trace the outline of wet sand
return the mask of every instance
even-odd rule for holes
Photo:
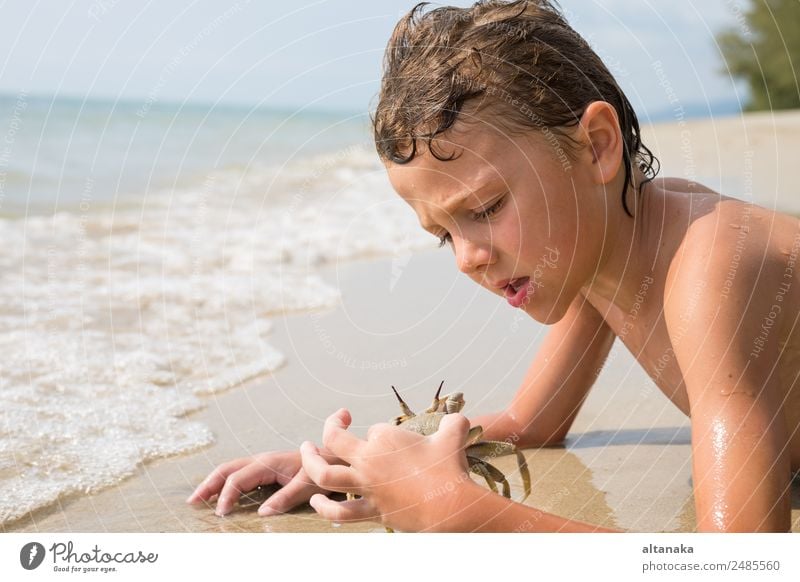
[[[245,504],[224,518],[215,517],[211,506],[188,506],[183,502],[196,485],[220,462],[268,450],[295,448],[305,439],[320,441],[323,418],[342,405],[352,411],[355,431],[363,435],[368,425],[394,417],[398,409],[389,386],[394,383],[412,408],[424,409],[442,378],[447,389],[465,392],[467,416],[499,409],[511,399],[547,330],[458,273],[447,249],[391,258],[335,265],[325,272],[326,279],[341,289],[343,300],[337,308],[324,313],[294,314],[273,318],[274,330],[267,340],[287,354],[288,364],[271,376],[208,398],[207,408],[191,416],[213,428],[216,443],[191,455],[160,460],[141,466],[135,476],[98,494],[74,496],[3,527],[3,531],[91,532],[329,532],[384,531],[374,524],[334,525],[320,519],[306,506],[284,516],[258,518],[255,503]],[[654,386],[620,341],[616,343],[605,367],[576,420],[565,446],[525,451],[532,475],[533,493],[526,503],[570,518],[634,531],[690,531],[694,530],[689,422]],[[768,195],[754,196],[761,205],[778,191],[778,208],[793,210],[788,150],[800,152],[800,114],[791,111],[782,117],[779,142],[775,148],[774,121],[748,115],[745,124],[735,118],[656,126],[653,147],[674,153],[661,156],[667,175],[681,175],[688,159],[678,151],[687,126],[694,142],[726,143],[725,155],[695,145],[693,163],[697,177],[727,172],[726,178]],[[794,487],[792,517],[793,531],[800,531],[800,491]],[[758,148],[750,178],[743,163],[751,146]],[[499,469],[513,474],[515,461],[511,457],[497,461]],[[521,483],[511,480],[516,497]]]
[[[383,531],[374,524],[333,525],[320,519],[306,506],[284,516],[258,518],[255,503],[245,504],[223,519],[214,515],[211,506],[187,506],[183,500],[218,462],[267,450],[295,447],[308,438],[319,442],[323,417],[341,405],[351,408],[355,431],[363,435],[368,425],[391,418],[398,411],[389,384],[397,385],[412,408],[426,407],[439,380],[466,393],[468,416],[503,407],[516,389],[547,328],[521,315],[456,272],[447,250],[419,253],[400,268],[398,260],[350,263],[330,269],[326,276],[341,287],[344,299],[339,307],[327,313],[289,315],[276,319],[272,342],[286,350],[290,363],[270,377],[210,398],[206,409],[192,416],[212,427],[217,443],[195,454],[156,461],[142,466],[136,476],[98,494],[72,497],[4,527],[5,531],[106,532],[294,532]],[[663,397],[619,341],[577,419],[566,446],[525,451],[532,475],[533,493],[526,502],[541,509],[588,522],[638,531],[691,531],[695,524],[690,479],[690,439],[687,419]],[[800,530],[800,497],[795,490],[794,530]],[[496,462],[503,472],[514,473],[513,457]],[[521,483],[512,479],[513,495],[519,497]]]

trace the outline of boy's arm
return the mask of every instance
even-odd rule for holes
[[[783,400],[777,364],[782,305],[778,291],[785,265],[764,253],[757,240],[748,240],[733,281],[728,280],[731,253],[736,244],[725,231],[717,234],[713,245],[687,240],[687,251],[677,259],[667,279],[665,318],[690,401],[692,426],[693,477],[698,531],[788,531],[790,527],[790,460],[788,452],[788,433],[782,408]],[[721,228],[736,234],[723,218]]]
[[[593,384],[613,344],[615,336],[600,314],[580,293],[562,319],[551,326],[511,404],[501,412],[477,416],[471,419],[472,426],[482,425],[486,440],[509,440],[520,447],[554,445],[563,441],[589,390]]]
[[[479,485],[470,481],[461,494],[458,511],[453,514],[451,519],[443,521],[437,524],[436,530],[444,532],[481,532],[494,533],[498,532],[525,533],[539,532],[544,533],[608,533],[621,531],[570,519],[542,511],[534,507],[518,503],[487,490]]]

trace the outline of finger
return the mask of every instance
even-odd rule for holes
[[[327,463],[314,444],[307,441],[300,446],[303,468],[312,481],[325,490],[359,494],[361,488],[355,470],[347,466]]]
[[[461,414],[456,413],[447,414],[441,419],[438,430],[433,436],[434,439],[447,443],[455,449],[460,449],[464,447],[470,428],[470,424],[467,418]]]
[[[253,461],[249,458],[241,458],[218,466],[208,475],[204,481],[200,483],[194,491],[186,500],[187,503],[196,503],[200,501],[207,501],[214,495],[219,493],[229,475]]]
[[[222,516],[229,513],[242,494],[251,490],[260,485],[275,483],[277,475],[274,470],[268,466],[257,462],[253,462],[238,471],[230,475],[226,481],[219,495],[215,512],[217,515]]]
[[[320,494],[314,494],[309,501],[313,509],[322,517],[331,521],[340,522],[376,521],[380,519],[380,515],[371,504],[365,498],[337,502],[330,499],[324,495]]]
[[[366,437],[367,441],[372,441],[382,433],[388,431],[396,430],[397,427],[388,423],[376,423],[368,428]]]
[[[345,409],[340,409],[325,420],[323,431],[323,444],[328,450],[341,459],[351,464],[354,457],[358,456],[364,442],[346,430],[349,426],[351,421],[350,413]]]
[[[321,491],[321,488],[314,484],[302,468],[286,485],[272,495],[259,507],[258,514],[263,517],[284,513],[292,509],[298,505],[308,500],[312,494]]]
[[[341,427],[345,429],[349,427],[352,421],[352,416],[348,409],[344,408],[340,408],[340,409],[331,415],[329,415],[339,419],[341,423]]]

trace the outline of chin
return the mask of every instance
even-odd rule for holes
[[[539,313],[535,308],[533,309],[529,306],[525,308],[524,307],[524,311],[536,321],[541,324],[546,325],[551,325],[556,323],[562,319],[563,315],[558,315],[551,311],[544,313]]]
[[[519,308],[536,321],[544,325],[551,325],[557,323],[563,319],[569,308],[571,302],[566,302],[558,301],[554,303],[540,293],[531,298],[531,300],[524,304]]]

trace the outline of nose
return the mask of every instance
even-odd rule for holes
[[[459,270],[468,275],[473,274],[481,268],[489,263],[491,258],[491,252],[488,246],[477,244],[469,239],[453,236],[456,258],[456,262]]]

